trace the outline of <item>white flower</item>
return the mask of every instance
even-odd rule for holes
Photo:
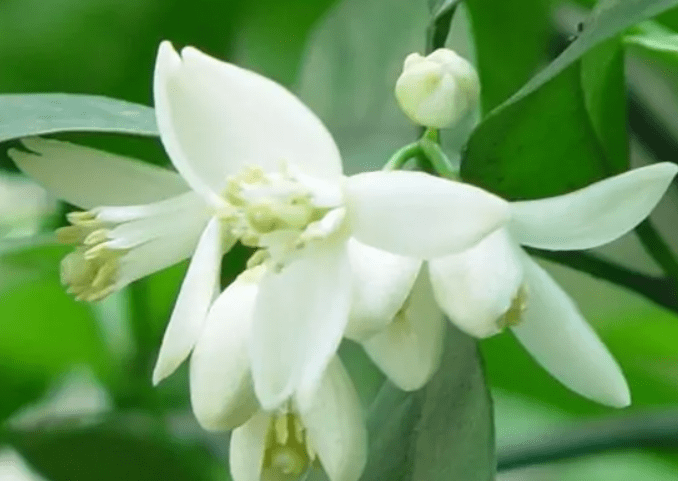
[[[242,273],[213,303],[190,360],[190,388],[193,411],[201,425],[208,430],[229,430],[235,428],[232,434],[229,460],[234,481],[258,481],[262,479],[297,479],[317,457],[331,481],[356,481],[362,473],[367,455],[367,436],[360,403],[351,381],[338,358],[334,356],[324,373],[315,394],[309,400],[294,396],[273,412],[261,409],[256,400],[248,351],[248,343],[253,323],[260,280],[266,272],[262,265]]]
[[[416,172],[375,172],[344,177],[337,147],[321,121],[294,96],[279,85],[252,72],[218,61],[188,46],[179,56],[168,42],[160,44],[153,83],[156,113],[161,140],[180,176],[115,156],[59,142],[29,138],[24,145],[37,154],[11,151],[12,158],[25,171],[49,186],[59,196],[90,211],[70,215],[72,226],[61,231],[61,239],[79,244],[74,253],[64,260],[63,276],[71,291],[83,299],[97,299],[135,279],[193,255],[164,338],[154,374],[155,383],[167,376],[189,355],[201,332],[209,308],[220,289],[218,281],[221,256],[237,241],[257,249],[248,266],[266,266],[256,298],[249,350],[256,394],[265,409],[276,408],[298,390],[310,398],[343,335],[350,307],[351,273],[346,241],[352,236],[366,244],[401,255],[430,258],[464,250],[503,224],[508,216],[508,203],[478,188]]]
[[[521,249],[520,245],[552,250],[573,250],[593,248],[608,243],[631,230],[648,215],[660,199],[678,170],[673,163],[661,163],[620,174],[569,194],[540,200],[515,202],[511,204],[512,218],[507,225],[464,252],[429,260],[430,282],[437,303],[456,326],[470,335],[481,338],[493,335],[508,327],[536,360],[559,381],[577,393],[604,404],[620,407],[630,404],[629,389],[619,366],[580,313],[575,304],[547,273]],[[409,310],[409,325],[426,324],[410,330],[414,333],[406,341],[388,342],[383,340],[399,321],[390,322],[408,295],[415,297],[416,289],[410,292],[421,262],[355,244],[352,258],[356,264],[376,266],[372,271],[354,268],[356,293],[347,334],[363,344],[367,352],[395,383],[404,389],[416,389],[425,383],[435,370],[439,354],[430,348],[439,332],[440,317],[433,308]]]
[[[480,87],[479,78],[472,64],[451,50],[441,48],[424,57],[417,53],[409,54],[404,62],[403,71],[396,83],[395,90],[396,98],[400,106],[412,121],[427,127],[442,128],[449,127],[455,124],[474,108],[479,101]]]

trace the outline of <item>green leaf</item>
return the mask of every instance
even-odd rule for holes
[[[554,61],[525,84],[519,91],[490,113],[478,127],[469,141],[468,154],[461,171],[463,177],[511,199],[543,197],[573,190],[624,168],[627,162],[625,135],[620,118],[607,119],[611,115],[620,115],[624,112],[621,53],[613,47],[601,46],[579,62],[587,51],[633,24],[677,4],[678,0],[651,1],[647,0],[607,0],[599,4],[578,38]],[[600,92],[606,92],[601,101]]]
[[[657,22],[652,21],[648,21],[635,26],[632,31],[633,33],[624,37],[624,43],[633,49],[651,58],[655,58],[670,65],[676,66],[678,63],[678,33],[661,25]]]
[[[509,199],[525,199],[550,196],[573,190],[605,175],[605,153],[590,122],[581,84],[580,63],[575,63],[542,88],[521,102],[510,104],[499,113],[488,117],[475,130],[469,142],[467,155],[461,166],[461,175],[466,180],[484,187]]]
[[[228,479],[227,468],[207,453],[205,449],[172,442],[168,437],[161,436],[161,428],[148,419],[140,415],[121,417],[114,423],[80,429],[69,429],[65,428],[27,432],[11,433],[10,438],[13,445],[39,472],[52,481],[121,481],[141,481],[156,480],[179,481],[207,481]]]
[[[477,54],[477,67],[482,86],[481,93],[483,111],[488,112],[505,100],[527,81],[547,59],[549,44],[549,36],[550,10],[547,2],[543,0],[523,0],[519,2],[489,2],[485,0],[467,0],[465,4],[469,11],[474,35]]]
[[[0,142],[30,136],[62,132],[103,132],[153,136],[158,135],[153,108],[120,100],[97,96],[69,94],[26,94],[24,95],[0,95]]]
[[[624,52],[619,38],[613,38],[602,43],[588,51],[581,59],[581,80],[585,105],[593,128],[604,150],[606,175],[614,174],[627,170],[629,159],[627,123],[627,107],[624,68]]]
[[[517,102],[531,94],[552,79],[571,65],[590,49],[601,42],[616,35],[632,25],[639,23],[677,5],[678,0],[601,0],[590,17],[585,23],[582,31],[578,38],[550,64],[527,82],[524,86],[494,112],[500,111],[509,105]]]
[[[452,479],[471,481],[484,481],[494,479],[496,462],[491,399],[485,383],[482,365],[475,340],[453,327],[448,332],[444,356],[439,370],[422,390],[411,393],[403,393],[388,383],[382,388],[371,409],[368,424],[370,435],[370,453],[367,467],[362,479],[366,481],[419,481],[446,481]]]

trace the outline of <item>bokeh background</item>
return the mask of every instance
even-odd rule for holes
[[[68,249],[53,244],[49,231],[62,223],[68,208],[21,181],[0,144],[0,162],[10,195],[0,208],[0,318],[0,480],[29,479],[58,481],[227,480],[227,434],[203,432],[191,417],[185,367],[154,389],[149,376],[186,264],[178,265],[138,282],[102,302],[93,304],[75,302],[59,284],[58,262]],[[104,95],[150,105],[153,66],[158,42],[169,38],[176,46],[193,45],[210,54],[267,75],[295,91],[321,116],[337,139],[349,173],[380,167],[395,149],[416,139],[417,131],[398,110],[391,91],[406,53],[424,50],[429,13],[426,0],[192,0],[0,0],[0,93],[59,92]],[[599,452],[500,472],[502,481],[647,479],[658,481],[678,479],[678,317],[638,295],[568,268],[545,263],[574,299],[622,365],[631,386],[634,404],[621,412],[602,407],[570,393],[536,365],[508,333],[482,342],[486,371],[495,403],[496,435],[500,462],[510,466],[535,447],[551,446],[552,458],[577,449],[568,440],[607,432],[617,441]],[[496,29],[496,43],[504,48],[488,54],[480,63],[486,111],[507,98],[566,46],[592,2],[571,3],[554,0],[488,0],[483,22],[508,27]],[[678,158],[678,54],[657,56],[638,47],[625,49],[628,104],[627,117],[632,165]],[[165,165],[169,163],[157,139],[72,134],[58,136]],[[601,254],[644,273],[661,273],[632,234],[601,250]],[[356,346],[348,344],[341,349],[367,404],[383,380]],[[678,193],[674,185],[652,218],[674,249],[678,249]],[[456,18],[448,44],[473,58],[472,33],[462,11]],[[244,252],[237,251],[228,255],[223,274],[225,282],[243,267]],[[678,10],[660,16],[661,25],[678,31]],[[663,430],[663,437],[640,432],[648,426]],[[453,149],[461,140],[449,137],[446,147]]]

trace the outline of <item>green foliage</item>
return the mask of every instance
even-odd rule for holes
[[[130,134],[151,136],[157,134],[153,109],[145,106],[103,97],[67,94],[26,94],[24,95],[0,95],[0,142],[23,137],[62,132],[82,131]]]
[[[204,449],[183,447],[165,440],[157,426],[153,425],[156,421],[137,416],[121,417],[117,421],[98,426],[79,428],[60,428],[46,429],[39,432],[27,432],[15,433],[12,437],[13,445],[36,469],[52,481],[118,481],[123,479],[129,481],[165,480],[170,481],[199,481],[228,480],[226,472]]]
[[[491,402],[485,383],[476,341],[452,326],[448,331],[443,360],[438,371],[425,387],[413,393],[405,393],[395,388],[387,381],[377,396],[371,408],[368,423],[370,434],[370,456],[362,480],[387,481],[406,481],[423,480],[440,481],[452,479],[462,479],[470,481],[484,481],[494,479],[494,437]]]

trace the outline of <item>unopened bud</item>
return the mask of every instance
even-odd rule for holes
[[[427,127],[440,128],[450,127],[462,119],[478,103],[480,87],[478,75],[472,64],[449,49],[439,49],[425,57],[413,52],[405,59],[403,71],[396,84],[395,93],[399,105],[412,121]]]

